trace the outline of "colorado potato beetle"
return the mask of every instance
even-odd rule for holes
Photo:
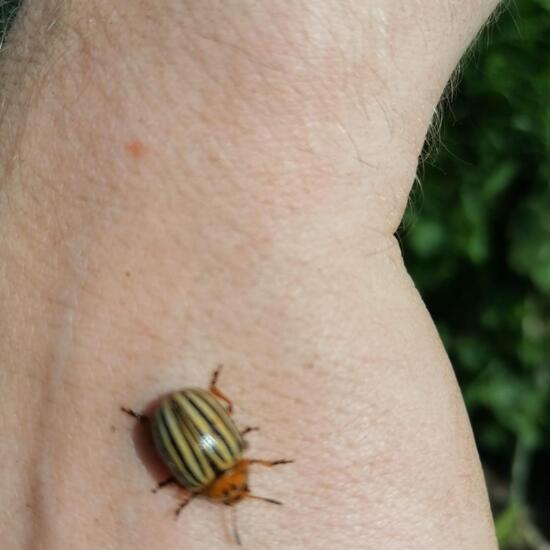
[[[248,473],[250,465],[257,464],[269,467],[294,462],[286,459],[274,460],[248,459],[242,457],[247,445],[243,435],[258,428],[238,429],[231,415],[233,407],[231,402],[216,386],[221,367],[213,372],[208,390],[197,388],[188,388],[168,394],[161,400],[152,418],[123,407],[122,411],[141,421],[149,423],[156,451],[172,475],[159,483],[153,492],[170,484],[177,484],[188,491],[188,498],[180,503],[175,512],[176,517],[195,496],[201,495],[230,507],[244,499],[256,499],[281,506],[281,501],[251,494],[248,484]],[[234,524],[234,534],[236,542],[241,543]]]

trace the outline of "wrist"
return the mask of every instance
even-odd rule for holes
[[[136,211],[158,205],[164,221],[178,224],[182,212],[208,211],[217,218],[221,203],[233,226],[253,220],[253,228],[260,218],[275,222],[322,210],[346,211],[358,231],[371,230],[390,235],[398,224],[414,174],[416,161],[432,113],[454,60],[450,52],[422,51],[422,44],[431,43],[422,30],[407,29],[407,15],[386,6],[376,17],[365,7],[353,12],[337,3],[318,8],[314,14],[300,3],[285,5],[285,9],[243,4],[240,11],[211,3],[170,3],[150,13],[147,3],[135,2],[113,11],[111,3],[98,2],[93,15],[86,3],[75,3],[71,11],[59,16],[55,61],[42,70],[46,85],[35,91],[26,118],[33,120],[33,133],[19,132],[19,157],[25,159],[29,170],[42,176],[36,183],[41,199],[52,189],[51,203],[63,198],[97,206],[97,200]],[[389,26],[411,46],[391,56],[391,41],[383,40]],[[419,16],[419,20],[445,17],[436,10]],[[461,37],[456,37],[452,52],[460,47]],[[156,40],[145,39],[154,27]]]

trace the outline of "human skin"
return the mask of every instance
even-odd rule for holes
[[[406,271],[394,233],[403,214],[430,119],[454,67],[497,3],[486,0],[269,2],[174,1],[146,2],[27,0],[0,59],[0,389],[0,539],[5,549],[207,549],[232,547],[226,508],[198,498],[174,522],[172,513],[182,496],[173,488],[150,494],[156,481],[135,444],[132,419],[121,413],[121,405],[141,410],[165,392],[185,386],[206,386],[215,366],[224,364],[219,386],[234,400],[237,423],[262,427],[248,436],[251,458],[294,458],[296,463],[272,469],[254,468],[250,482],[253,493],[285,501],[281,508],[257,501],[243,502],[235,509],[245,549],[496,549],[484,482],[470,427],[453,371],[431,320]]]

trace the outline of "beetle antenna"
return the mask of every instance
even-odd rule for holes
[[[273,499],[254,495],[250,494],[246,494],[246,498],[250,498],[254,499],[259,500],[273,504],[279,505],[283,505],[284,504],[280,501]]]
[[[237,512],[235,507],[231,507],[232,524],[233,534],[235,541],[238,546],[242,546],[241,540],[240,537],[237,526]]]

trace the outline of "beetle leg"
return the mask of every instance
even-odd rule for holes
[[[231,414],[233,407],[231,400],[217,388],[216,383],[222,368],[221,364],[214,372],[212,376],[209,388],[210,392],[221,400],[226,402],[228,406],[228,413]]]
[[[273,499],[254,495],[250,494],[246,494],[246,498],[251,498],[256,500],[260,500],[273,504],[279,505],[283,505],[284,504],[280,501]]]
[[[285,464],[289,464],[295,462],[292,460],[282,459],[273,461],[257,459],[250,459],[246,460],[249,464],[258,464],[269,467]]]
[[[177,519],[179,515],[185,506],[187,506],[196,495],[193,493],[189,493],[189,495],[187,499],[181,502],[177,509],[175,511],[175,519]]]
[[[145,415],[136,412],[131,409],[125,408],[126,407],[121,407],[121,411],[131,416],[142,423],[144,423],[149,422],[149,418]]]
[[[172,476],[171,476],[166,479],[159,482],[157,485],[158,486],[151,490],[154,493],[158,492],[160,489],[168,485],[176,483],[176,479]]]
[[[257,431],[261,428],[257,427],[245,427],[244,429],[240,431],[240,435],[243,436],[247,434],[252,431]]]

